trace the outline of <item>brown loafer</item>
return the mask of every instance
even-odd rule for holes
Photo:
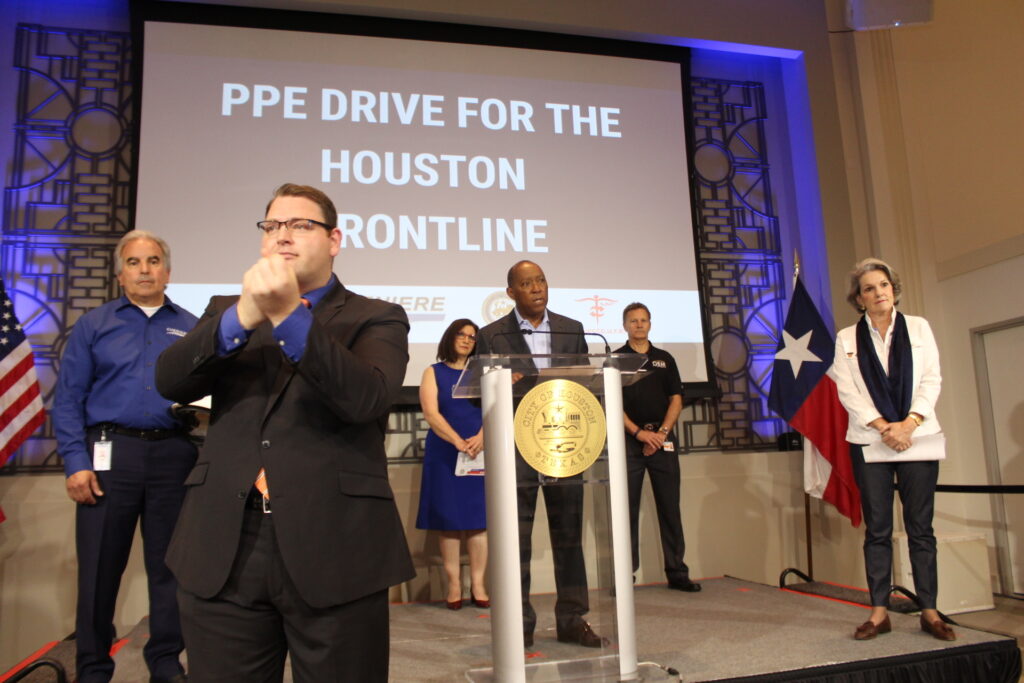
[[[571,627],[564,631],[557,632],[557,641],[579,645],[583,647],[594,648],[608,647],[611,644],[609,640],[600,636],[593,631],[589,624],[581,619]]]
[[[869,640],[874,638],[880,634],[885,634],[891,632],[891,622],[887,615],[882,622],[876,625],[870,619],[856,628],[854,636],[855,640]]]
[[[922,615],[920,619],[921,630],[929,634],[938,640],[947,641],[952,641],[956,640],[956,635],[952,628],[940,619],[929,621]]]

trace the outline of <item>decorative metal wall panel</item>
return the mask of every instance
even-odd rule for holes
[[[14,152],[9,183],[4,195],[4,230],[6,234],[22,233],[97,236],[121,235],[128,229],[127,222],[131,166],[131,52],[128,34],[19,25],[16,32],[14,66],[19,72]]]
[[[683,451],[774,449],[776,436],[786,427],[769,413],[766,405],[772,363],[782,324],[782,264],[778,222],[772,200],[765,126],[767,115],[763,84],[696,77],[691,80],[691,101],[695,147],[693,151],[694,193],[697,204],[699,273],[707,308],[716,381],[721,392],[721,398],[693,400],[680,417]]]
[[[112,247],[127,228],[132,145],[131,124],[131,45],[127,33],[65,29],[22,24],[16,28],[14,66],[18,73],[13,153],[3,200],[3,239],[0,262],[5,280],[34,351],[45,403],[51,407],[59,360],[71,328],[82,314],[119,294],[113,271]],[[50,421],[9,461],[6,472],[51,470],[62,466],[56,456],[52,425]]]

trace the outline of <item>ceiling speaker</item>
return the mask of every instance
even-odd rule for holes
[[[846,27],[856,30],[886,29],[909,25],[917,25],[929,23],[933,17],[933,0],[846,0]]]

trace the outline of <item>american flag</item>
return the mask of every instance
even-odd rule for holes
[[[15,315],[12,302],[7,295],[2,281],[0,281],[0,467],[4,464],[12,453],[45,421],[45,415],[31,347],[19,322]],[[5,519],[0,509],[0,523]]]

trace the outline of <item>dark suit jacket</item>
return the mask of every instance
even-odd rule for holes
[[[408,360],[408,320],[402,307],[353,294],[338,283],[313,310],[314,319],[300,363],[292,364],[280,351],[267,322],[256,329],[245,347],[223,359],[216,354],[216,338],[222,314],[238,297],[214,297],[196,328],[159,356],[156,377],[158,390],[167,398],[184,403],[212,394],[212,415],[204,447],[187,481],[186,497],[166,561],[183,588],[203,598],[213,598],[224,586],[237,553],[246,497],[261,466],[266,469],[273,509],[273,524],[283,563],[304,601],[317,608],[345,603],[411,578],[415,574],[388,478],[384,439],[387,413],[401,386]]]
[[[482,328],[478,335],[477,354],[530,354],[531,352],[520,330],[514,309],[506,316]],[[552,354],[588,354],[583,325],[575,320],[549,311],[548,316],[552,334],[551,341]],[[532,361],[524,361],[529,363],[529,370],[533,370],[534,365]],[[581,359],[575,362],[585,362]]]

